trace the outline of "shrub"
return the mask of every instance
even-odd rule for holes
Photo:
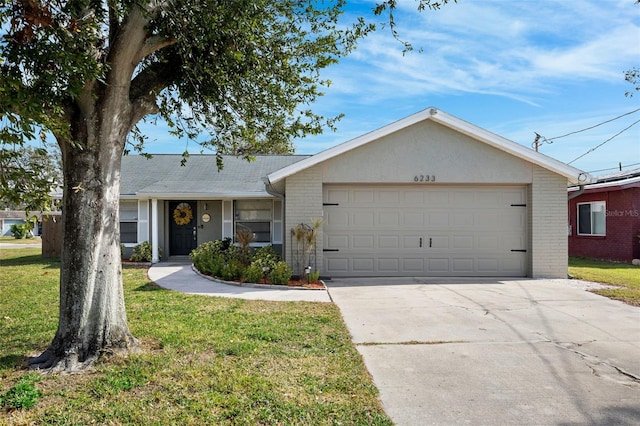
[[[273,250],[272,246],[268,245],[269,246],[264,246],[255,251],[253,255],[253,263],[257,263],[261,267],[266,267],[269,269],[273,269],[278,262],[282,260],[280,256]]]
[[[276,284],[281,285],[288,283],[292,275],[292,271],[288,264],[283,261],[279,261],[281,262],[276,263],[274,267],[270,270],[268,276],[272,284]]]
[[[241,278],[243,269],[241,264],[238,260],[232,259],[222,266],[220,274],[222,279],[229,281],[236,280]]]
[[[203,273],[214,276],[218,274],[218,266],[221,267],[224,263],[224,252],[229,246],[225,247],[225,242],[220,240],[212,241],[206,242],[200,245],[190,253],[190,257],[196,269]]]
[[[147,240],[138,245],[133,248],[133,252],[130,259],[135,262],[150,262],[152,259],[152,246]],[[159,247],[159,256],[162,256],[162,251]]]
[[[10,409],[28,409],[33,407],[42,393],[35,387],[34,384],[42,379],[38,374],[30,373],[21,378],[15,385],[0,397],[0,406]]]
[[[244,281],[250,283],[258,283],[263,277],[263,270],[261,265],[255,262],[252,263],[252,264],[245,268],[242,274]]]
[[[29,224],[25,223],[23,224],[12,224],[10,228],[10,231],[13,235],[15,239],[22,239],[26,238],[29,234],[30,229]]]

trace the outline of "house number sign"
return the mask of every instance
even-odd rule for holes
[[[436,176],[434,175],[425,175],[419,174],[421,175],[415,175],[414,179],[414,182],[435,182],[436,180]]]

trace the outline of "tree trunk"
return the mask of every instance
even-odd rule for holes
[[[119,200],[121,156],[126,136],[129,131],[126,96],[120,104],[115,100],[97,105],[93,104],[83,112],[77,107],[71,126],[71,141],[59,141],[63,155],[64,188],[62,221],[63,229],[63,245],[61,259],[59,324],[55,337],[47,350],[40,356],[30,360],[31,367],[58,371],[71,372],[81,370],[90,365],[104,352],[128,352],[137,348],[137,342],[128,329],[123,293],[119,227]]]

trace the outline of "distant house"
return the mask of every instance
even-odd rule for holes
[[[271,244],[293,266],[296,258],[296,240],[290,231],[296,226],[323,219],[315,248],[315,266],[324,276],[345,277],[372,276],[461,276],[566,277],[568,256],[566,234],[566,187],[591,178],[577,169],[434,108],[430,108],[312,156],[258,156],[253,163],[225,156],[223,171],[217,171],[215,155],[192,155],[182,168],[179,155],[156,155],[151,159],[126,155],[122,160],[120,220],[121,242],[128,248],[147,240],[153,247],[153,263],[185,255],[202,242],[233,237],[240,228],[254,233],[254,245]]]
[[[22,224],[26,223],[26,216],[24,211],[10,210],[0,210],[0,236],[12,236],[11,226],[15,224]],[[38,221],[35,225],[32,233],[38,237],[39,233],[40,215],[36,215],[38,216]]]
[[[634,170],[601,177],[594,183],[586,185],[581,189],[577,186],[570,187],[568,208],[569,212],[569,255],[574,256],[628,262],[640,257],[640,243],[638,237],[640,233],[640,169]]]

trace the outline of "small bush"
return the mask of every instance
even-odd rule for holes
[[[242,267],[241,263],[237,260],[232,259],[222,266],[220,274],[222,279],[229,281],[237,280],[237,279],[241,278],[242,274]]]
[[[133,252],[130,259],[135,262],[151,262],[152,258],[152,246],[147,240],[138,245],[133,248]],[[159,256],[162,256],[162,251],[159,247]]]
[[[36,374],[32,373],[24,376],[10,389],[7,392],[0,396],[0,406],[10,409],[28,409],[36,405],[38,399],[41,395],[41,393],[34,385],[34,383],[40,381],[41,377]]]
[[[243,281],[250,283],[258,283],[263,277],[263,270],[261,265],[255,262],[254,261],[251,265],[244,269],[243,274]]]
[[[278,262],[282,260],[280,256],[273,250],[272,246],[268,245],[269,246],[264,246],[255,251],[253,255],[253,262],[256,263],[262,267],[266,267],[269,269],[273,269]]]
[[[284,261],[280,261],[270,270],[268,276],[272,284],[283,285],[288,283],[292,275],[292,271],[288,264]]]
[[[28,237],[30,229],[29,225],[26,223],[22,224],[12,224],[10,228],[10,232],[11,232],[15,239],[23,239]]]

